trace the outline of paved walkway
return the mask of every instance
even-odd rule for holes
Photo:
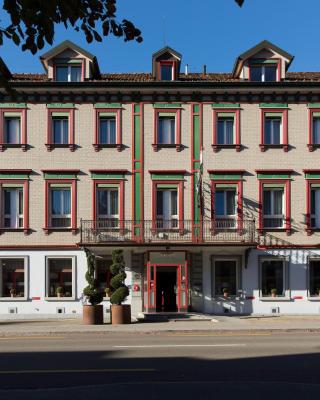
[[[279,331],[316,331],[320,332],[320,316],[288,316],[244,317],[239,317],[213,316],[211,320],[173,320],[166,322],[147,322],[133,323],[130,325],[112,325],[108,324],[93,326],[83,325],[81,320],[73,318],[69,319],[23,320],[0,320],[0,337],[33,336],[46,336],[62,334],[115,333],[150,334],[155,334],[163,332],[198,332],[211,333],[228,332]]]

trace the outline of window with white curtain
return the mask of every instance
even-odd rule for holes
[[[66,228],[71,227],[71,187],[50,187],[50,210],[51,228]]]
[[[54,145],[55,144],[68,144],[69,140],[69,120],[67,116],[62,117],[54,116],[52,118],[52,126],[53,132],[52,137]]]
[[[80,82],[82,79],[82,66],[78,64],[79,65],[62,65],[56,66],[56,81],[73,82]]]
[[[23,228],[23,187],[2,187],[3,209],[4,222],[3,225],[5,228],[9,228],[13,229],[18,228]]]
[[[314,115],[312,119],[312,143],[315,144],[320,144],[320,112],[318,117]]]
[[[102,144],[116,144],[116,116],[99,116],[99,143]]]
[[[277,81],[277,66],[275,65],[253,65],[255,66],[250,66],[250,81],[259,81],[264,82],[273,81]]]
[[[159,116],[158,119],[158,143],[161,144],[175,144],[175,137],[176,121],[175,116]]]
[[[311,187],[310,198],[310,219],[311,227],[314,228],[320,228],[320,187]]]
[[[264,125],[265,123],[264,130],[264,144],[269,145],[279,145],[283,143],[282,134],[282,120],[281,116],[270,116],[266,115],[265,118]]]
[[[263,189],[263,224],[264,228],[282,228],[284,225],[284,221],[285,217],[284,212],[284,187],[267,188],[269,187]]]
[[[218,116],[217,123],[217,144],[220,145],[230,145],[234,144],[234,117],[232,116],[228,117]]]
[[[157,210],[157,228],[178,228],[178,189],[157,189],[157,194],[156,192],[157,198],[156,204]]]
[[[106,223],[106,227],[118,227],[119,223],[119,192],[118,188],[103,188],[101,187],[97,189],[97,219],[102,220]]]
[[[6,116],[5,114],[4,119],[4,143],[11,144],[20,144],[21,142],[21,118],[17,116]]]
[[[224,225],[222,227],[235,227],[236,223],[237,211],[237,193],[236,188],[219,188],[215,190],[214,199],[214,214],[217,219],[222,219],[227,221],[219,223]],[[219,221],[217,221],[218,225]]]

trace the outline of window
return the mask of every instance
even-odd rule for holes
[[[0,258],[0,298],[6,298],[10,297],[19,299],[27,297],[26,290],[26,267],[26,257],[21,258]]]
[[[319,297],[320,295],[320,260],[316,259],[310,259],[309,262],[309,296],[315,296]]]
[[[169,64],[161,63],[160,66],[160,79],[163,81],[170,81],[174,79],[173,76],[173,63],[167,63]]]
[[[263,188],[263,224],[264,228],[282,228],[284,225],[284,188]]]
[[[314,108],[309,108],[309,128],[308,143],[308,147],[309,151],[313,151],[314,150],[318,147],[320,147],[320,109]],[[310,103],[309,107],[313,106]]]
[[[109,297],[109,293],[105,290],[109,288],[110,288],[110,282],[111,276],[110,267],[112,264],[112,260],[108,259],[97,259],[96,262],[96,277],[98,286],[98,290],[102,292],[104,295],[104,297]]]
[[[20,144],[21,142],[21,117],[19,116],[6,116],[6,114],[5,113],[4,120],[4,143],[7,144]]]
[[[261,291],[262,297],[274,297],[285,296],[285,261],[280,259],[273,259],[271,260],[265,259],[261,261]]]
[[[306,183],[306,231],[308,235],[311,235],[314,230],[320,230],[320,189],[319,170],[304,170],[305,176],[307,180]]]
[[[47,258],[47,297],[60,298],[75,298],[74,267],[74,257],[58,258]]]
[[[261,110],[261,119],[262,117],[261,125],[261,139],[260,148],[262,152],[269,148],[276,147],[283,148],[284,151],[287,152],[289,148],[288,141],[288,113],[287,106],[283,104],[283,109],[272,109],[271,107],[268,109],[269,106],[261,105],[261,107],[267,107]]]
[[[281,129],[282,121],[281,116],[278,117],[266,116],[265,119],[264,143],[267,145],[280,145],[282,142],[282,136],[281,132],[282,128]]]
[[[319,116],[315,116],[314,114],[312,121],[312,143],[318,145],[320,144],[320,114]]]
[[[254,66],[250,66],[250,80],[253,81],[259,81],[264,82],[277,81],[277,65],[260,65]]]
[[[216,189],[214,199],[215,203],[214,205],[215,215],[217,219],[224,219],[229,221],[220,221],[222,222],[216,221],[218,225],[222,225],[221,227],[236,227],[237,209],[237,194],[236,189]]]
[[[78,82],[82,81],[82,65],[59,65],[55,67],[56,79],[56,81],[71,82]]]
[[[68,144],[69,142],[69,121],[68,117],[63,117],[53,116],[52,121],[53,139],[53,143],[56,144]]]
[[[160,114],[158,121],[158,143],[161,144],[175,144],[175,116],[161,116]]]
[[[231,296],[236,296],[237,294],[239,284],[238,283],[238,278],[239,274],[238,269],[238,259],[231,259],[215,257],[213,259],[213,296],[222,296],[226,297]]]
[[[155,107],[154,114],[154,141],[152,145],[155,152],[162,147],[175,147],[177,152],[182,150],[181,141],[181,134],[180,130],[181,124],[181,111],[180,106],[177,102],[177,108],[173,108],[171,104],[163,104],[163,106],[168,108],[160,108],[156,105],[153,106]]]
[[[319,229],[320,227],[320,187],[312,187],[311,185],[310,196],[310,220],[311,228],[315,229]]]
[[[50,219],[52,228],[67,228],[71,227],[71,187],[50,187]]]
[[[218,119],[217,124],[218,124],[217,133],[217,144],[220,145],[233,145],[234,143],[234,120],[233,116],[227,117],[223,117],[218,115]]]
[[[4,201],[3,203],[4,207],[3,214],[4,218],[3,227],[12,229],[23,228],[24,224],[23,215],[23,187],[3,187],[3,197]]]
[[[178,228],[178,189],[157,189],[157,198],[156,202],[157,212],[157,228],[166,228],[164,229]]]
[[[104,223],[107,223],[108,227],[118,227],[119,223],[119,193],[118,188],[104,188],[98,187],[97,192],[97,220],[103,220]]]
[[[102,144],[116,144],[116,116],[101,116],[100,114],[99,119],[99,143]]]

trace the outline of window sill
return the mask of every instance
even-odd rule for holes
[[[27,301],[29,300],[28,297],[19,297],[15,296],[17,297],[1,297],[0,299],[0,303],[1,301],[6,302],[12,302]]]
[[[155,152],[156,152],[163,148],[175,148],[177,152],[180,152],[182,149],[182,145],[180,144],[165,144],[155,143],[151,145],[153,146],[152,147]]]
[[[6,150],[8,148],[21,148],[23,152],[24,151],[28,151],[27,150],[28,145],[26,143],[24,144],[18,143],[20,144],[1,143],[3,144],[0,144],[0,152],[2,152]]]
[[[272,302],[276,302],[280,301],[281,302],[286,302],[294,300],[290,297],[280,297],[282,296],[277,297],[273,297],[269,296],[271,297],[259,297],[260,302],[261,301]]]
[[[320,228],[306,228],[307,235],[310,236],[314,233],[320,232]]]
[[[94,150],[97,152],[104,148],[116,148],[119,152],[123,150],[123,145],[121,144],[103,144],[95,143],[94,145],[93,143]]]
[[[58,302],[63,301],[74,301],[77,299],[73,296],[71,297],[44,297],[45,301],[60,301]]]
[[[308,296],[307,299],[309,301],[316,301],[320,302],[320,296]]]
[[[309,152],[312,152],[317,149],[320,148],[320,144],[307,144],[307,145]]]
[[[222,149],[236,149],[237,152],[240,152],[241,150],[241,144],[232,144],[228,145],[212,144],[211,146],[214,152],[217,152]]]
[[[74,144],[62,144],[46,143],[45,145],[47,149],[49,152],[55,149],[56,148],[69,148],[70,150],[70,151],[74,152],[76,148],[76,145]]]
[[[30,229],[28,228],[0,228],[0,235],[7,232],[14,232],[19,233],[17,232],[22,232],[26,235],[28,235],[30,233]]]
[[[257,230],[259,234],[263,234],[269,232],[286,232],[286,233],[288,237],[291,233],[291,228],[261,228]]]
[[[45,233],[47,235],[53,232],[72,232],[72,234],[77,234],[78,229],[76,228],[43,228],[43,230]]]
[[[242,297],[234,295],[227,296],[229,297],[225,297],[222,295],[216,295],[212,297],[212,300],[216,300],[225,301],[235,300],[240,301]]]
[[[289,148],[289,145],[287,144],[272,145],[270,144],[261,144],[259,145],[261,152],[264,152],[269,149],[283,149],[284,152],[288,152]]]

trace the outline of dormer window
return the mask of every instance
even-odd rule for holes
[[[172,62],[161,62],[160,65],[160,80],[163,81],[170,81],[174,80],[174,63]]]
[[[56,73],[55,75],[56,81],[69,82],[78,82],[82,81],[82,65],[80,64],[76,64],[74,65],[56,65],[55,69]]]
[[[263,64],[261,65],[251,65],[250,68],[250,81],[254,81],[267,82],[277,81],[277,65],[273,65]]]

